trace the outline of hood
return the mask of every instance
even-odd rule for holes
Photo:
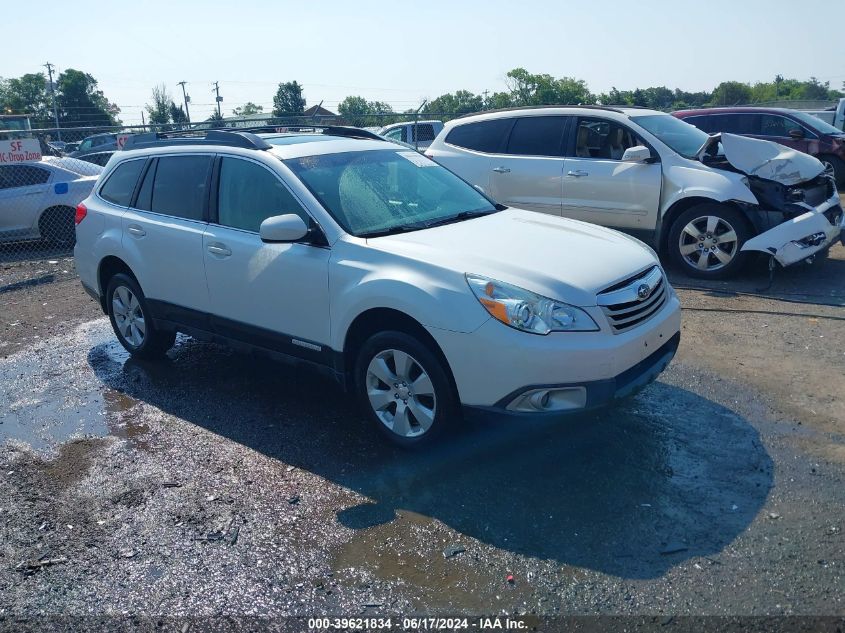
[[[770,141],[755,139],[737,135],[724,133],[712,137],[699,153],[700,158],[714,142],[721,142],[725,158],[732,166],[747,175],[777,182],[789,186],[810,180],[824,172],[824,166],[820,161],[809,155]]]
[[[636,239],[615,231],[583,222],[516,209],[509,209],[494,214],[443,226],[401,234],[369,239],[368,246],[459,273],[474,273],[521,287],[548,297],[580,306],[595,306],[598,292],[658,263],[651,250]]]

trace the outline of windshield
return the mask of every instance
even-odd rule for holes
[[[843,131],[817,117],[807,113],[799,111],[790,111],[790,116],[794,117],[812,129],[822,134],[837,135],[842,135]]]
[[[698,150],[707,142],[709,135],[692,125],[670,115],[647,115],[631,117],[631,120],[638,124],[676,152],[681,155],[688,158],[694,158]]]
[[[457,220],[474,215],[496,212],[495,206],[475,189],[446,169],[417,152],[388,149],[319,155],[284,161],[347,232],[362,237],[401,231],[419,229],[452,219]]]

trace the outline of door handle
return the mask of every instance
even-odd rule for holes
[[[146,231],[138,225],[129,225],[127,228],[127,232],[134,237],[138,237],[138,238],[142,237],[146,235]]]
[[[510,173],[511,169],[509,168],[500,166],[500,167],[493,168],[492,172],[501,173]]]
[[[231,256],[232,251],[226,247],[222,244],[218,243],[212,243],[207,246],[208,252],[216,256],[223,258]]]
[[[589,174],[588,172],[581,170],[576,170],[574,171],[568,171],[566,175],[570,177],[574,177],[578,178],[588,176]]]

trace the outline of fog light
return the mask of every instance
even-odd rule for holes
[[[799,240],[792,241],[792,242],[801,248],[807,248],[817,246],[823,243],[826,239],[826,233],[822,232],[818,232]]]
[[[550,412],[580,409],[586,407],[586,388],[582,386],[572,387],[542,388],[529,390],[517,396],[507,407],[508,411],[529,412]]]

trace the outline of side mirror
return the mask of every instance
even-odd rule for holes
[[[800,128],[793,128],[788,131],[789,136],[794,139],[803,139],[805,136],[804,130]]]
[[[300,216],[293,214],[287,214],[269,217],[262,222],[259,229],[259,235],[262,241],[270,243],[277,242],[293,242],[303,239],[308,233],[308,228],[303,220]]]
[[[622,156],[621,160],[624,162],[633,162],[640,163],[645,162],[651,159],[651,152],[646,146],[636,146],[626,149]]]

